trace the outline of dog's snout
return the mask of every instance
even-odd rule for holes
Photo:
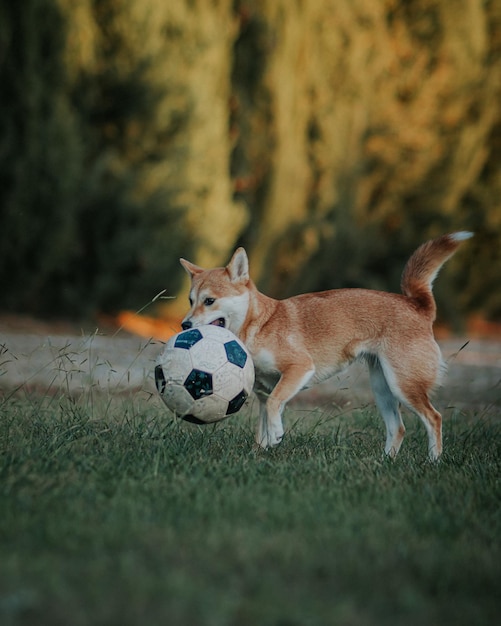
[[[187,330],[191,328],[192,328],[193,325],[191,321],[187,320],[182,322],[181,326],[183,330]]]

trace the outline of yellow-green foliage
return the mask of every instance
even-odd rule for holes
[[[448,267],[448,280],[437,283],[438,308],[448,317],[457,309],[480,309],[494,317],[501,313],[499,236],[501,228],[501,9],[498,2],[470,1],[459,10],[456,0],[296,2],[285,0],[219,0],[215,2],[180,0],[29,0],[0,6],[0,137],[0,282],[9,286],[3,293],[4,308],[81,312],[140,305],[164,287],[170,295],[187,288],[176,260],[181,254],[205,266],[224,263],[236,245],[245,243],[258,284],[277,297],[304,290],[351,285],[397,289],[401,268],[412,249],[426,238],[450,230],[470,228],[479,234]]]

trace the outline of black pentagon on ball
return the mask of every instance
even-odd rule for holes
[[[174,347],[188,350],[199,341],[203,338],[202,334],[199,330],[195,328],[179,333],[175,340]]]
[[[239,411],[242,407],[246,400],[248,396],[245,390],[243,390],[230,401],[227,408],[226,415],[230,415],[235,413]]]
[[[187,422],[198,425],[206,425],[207,423],[194,416],[190,414],[186,415],[181,416],[182,419]]]
[[[247,354],[237,341],[232,340],[224,344],[224,345],[228,360],[242,369],[244,367],[247,360]]]
[[[197,369],[193,369],[184,382],[184,386],[193,398],[196,400],[209,395],[213,394],[213,387],[212,374]]]

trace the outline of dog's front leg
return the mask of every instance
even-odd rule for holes
[[[264,448],[272,447],[277,445],[281,442],[284,432],[282,421],[282,414],[285,404],[303,388],[305,387],[313,375],[315,370],[312,363],[308,363],[308,367],[302,366],[292,366],[283,372],[279,381],[266,400],[263,396],[259,396],[260,406],[260,411],[258,428],[256,436],[256,440],[259,445]]]
[[[268,413],[266,404],[267,400],[267,396],[261,395],[258,395],[259,401],[259,411],[258,426],[256,434],[256,443],[261,447],[266,448],[278,444],[283,436],[283,428],[279,431],[282,425],[280,420],[279,428],[274,430],[274,436],[271,436],[272,432],[268,424]]]

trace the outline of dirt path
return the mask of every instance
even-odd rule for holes
[[[0,318],[0,395],[6,396],[14,391],[47,394],[63,392],[74,394],[83,393],[91,388],[107,393],[140,392],[155,393],[153,374],[155,360],[163,345],[161,341],[143,339],[121,331],[115,334],[113,330],[80,333],[76,327],[65,324],[49,324],[21,318]],[[443,387],[437,391],[436,405],[442,410],[448,407],[465,408],[477,408],[483,411],[499,413],[501,409],[501,341],[473,339],[465,346],[467,339],[449,339],[440,342],[444,357],[449,364]],[[301,405],[333,405],[345,408],[362,406],[372,401],[367,373],[363,365],[355,365],[342,374],[298,396],[295,402]]]

